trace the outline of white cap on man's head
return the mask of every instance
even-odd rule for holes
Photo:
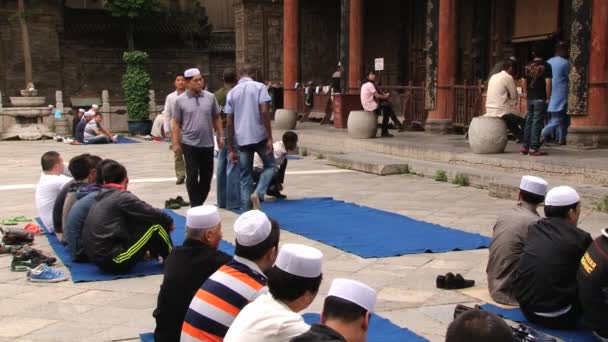
[[[92,104],[91,108],[96,110],[100,108],[99,107],[97,104]]]
[[[82,108],[81,107],[78,111],[81,113],[85,113],[86,111]]]
[[[520,189],[537,195],[543,196],[547,193],[548,183],[543,179],[538,177],[526,175],[522,177],[520,184]]]
[[[545,206],[568,206],[580,202],[580,197],[576,190],[571,187],[567,186],[559,186],[550,190],[547,194],[545,200]]]
[[[341,278],[335,278],[333,281],[329,290],[328,295],[338,297],[358,305],[370,312],[373,311],[377,298],[377,294],[375,290],[363,283],[353,280]]]
[[[191,78],[201,74],[199,69],[197,68],[189,68],[191,69],[187,69],[184,73],[184,77],[187,78]]]
[[[281,247],[276,260],[275,266],[284,271],[293,275],[308,278],[315,278],[321,275],[322,271],[322,252],[315,248],[300,244],[286,244]]]
[[[210,205],[203,205],[188,209],[186,216],[186,227],[192,229],[204,229],[213,228],[220,224],[221,220],[216,206]]]
[[[244,213],[238,217],[234,224],[235,237],[238,244],[249,247],[254,246],[264,241],[271,233],[271,223],[266,214],[258,210],[251,210]]]
[[[84,114],[84,116],[94,116],[95,114],[93,111],[89,110],[90,111],[86,111]]]

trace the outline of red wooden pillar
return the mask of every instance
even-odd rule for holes
[[[593,0],[591,11],[591,41],[589,65],[588,88],[588,100],[587,115],[571,116],[572,124],[569,130],[568,139],[570,144],[593,146],[608,145],[608,30],[608,1],[602,0]]]
[[[287,109],[297,110],[297,95],[295,85],[298,80],[299,54],[299,0],[284,0],[283,19],[283,74],[284,96],[284,108]]]
[[[454,104],[454,99],[452,87],[455,82],[456,63],[457,25],[456,19],[457,11],[457,0],[440,0],[439,5],[438,58],[437,83],[437,93],[436,108],[430,111],[426,122],[425,129],[430,132],[445,133],[451,129]]]
[[[363,0],[350,0],[349,7],[349,44],[348,67],[348,92],[352,94],[358,94],[360,90],[360,81],[363,76],[362,62],[363,56],[363,14]]]

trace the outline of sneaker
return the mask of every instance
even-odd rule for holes
[[[47,265],[51,266],[56,263],[57,259],[57,258],[50,256],[45,255],[42,251],[28,246],[25,246],[20,253],[25,254],[31,257],[34,261],[47,264]]]
[[[75,141],[74,140],[70,138],[67,138],[62,141],[66,144],[71,144]]]
[[[41,264],[35,268],[28,271],[28,279],[33,282],[55,283],[67,280],[70,277],[61,271],[51,268],[45,264]]]
[[[528,154],[528,155],[533,156],[543,156],[547,155],[547,152],[538,150],[539,151],[536,151],[530,150]]]
[[[119,136],[118,135],[114,135],[112,136],[113,140],[117,140]]]
[[[252,206],[253,210],[260,210],[261,206],[260,205],[260,199],[257,193],[253,193],[250,197],[251,203],[252,201]]]
[[[11,264],[11,271],[16,272],[23,272],[36,267],[40,265],[42,263],[38,263],[34,262],[30,256],[18,253],[16,253],[13,257]]]

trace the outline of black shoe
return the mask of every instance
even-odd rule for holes
[[[382,137],[394,137],[393,135],[387,132],[386,133],[382,133],[381,136]]]
[[[176,183],[176,185],[180,185],[185,183],[185,178],[183,177],[178,177]]]
[[[283,199],[287,198],[287,196],[280,193],[280,191],[276,190],[272,191],[267,191],[266,195],[274,197],[278,199]]]
[[[181,196],[177,196],[175,199],[175,203],[179,204],[181,206],[189,206],[190,204],[190,202],[186,202]]]
[[[169,200],[165,201],[165,207],[166,209],[170,209],[174,210],[182,208],[180,207],[182,206],[178,203],[177,203],[175,199],[171,198]]]
[[[436,278],[436,287],[442,289],[446,288],[445,287],[445,280],[446,276],[442,275],[438,275]]]
[[[448,273],[445,277],[445,289],[462,289],[474,286],[475,282],[474,280],[468,280],[463,278],[462,275],[458,273],[459,274],[453,275],[452,273]]]

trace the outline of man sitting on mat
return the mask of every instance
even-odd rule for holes
[[[87,111],[83,113],[83,116],[79,121],[76,126],[75,131],[75,140],[72,144],[83,144],[85,143],[84,138],[85,129],[88,123],[92,120],[93,120],[95,113],[92,111]]]
[[[363,342],[367,340],[371,315],[377,299],[377,295],[375,290],[364,284],[353,280],[339,278],[334,280],[325,299],[321,317],[321,324],[314,324],[309,331],[297,337],[291,339],[291,342],[346,341],[353,342]]]
[[[499,303],[518,307],[518,303],[515,298],[513,286],[513,275],[517,262],[523,253],[529,225],[537,222],[541,218],[537,212],[538,205],[544,201],[548,183],[543,179],[532,176],[523,176],[520,183],[519,198],[517,205],[499,216],[494,226],[492,240],[489,250],[489,257],[486,269],[489,289],[492,299]]]
[[[579,288],[579,297],[582,307],[584,323],[593,330],[595,335],[601,341],[608,342],[608,228],[604,228],[601,235],[593,242],[581,260],[578,272],[577,280]]]
[[[449,326],[446,333],[446,342],[484,342],[488,341],[497,342],[514,342],[512,329],[504,320],[494,313],[478,309],[471,309],[461,314],[452,321]]]
[[[577,271],[582,257],[592,241],[590,234],[577,227],[581,210],[580,197],[573,188],[566,186],[559,186],[549,191],[546,196],[544,209],[546,218],[539,221],[529,227],[527,239],[523,254],[517,264],[513,282],[515,295],[522,311],[528,320],[551,329],[574,329],[578,324],[581,313],[580,305],[578,300]]]
[[[230,261],[231,257],[227,254],[217,249],[222,238],[222,224],[217,208],[209,204],[188,209],[186,217],[186,237],[183,246],[174,248],[167,258],[164,267],[164,276],[158,297],[157,306],[153,313],[156,320],[156,328],[154,334],[155,342],[165,342],[179,341],[183,322],[190,303],[194,295],[202,284],[223,265]]]
[[[288,161],[287,160],[288,151],[296,150],[298,146],[298,136],[295,132],[287,131],[282,135],[282,141],[274,142],[273,147],[275,162],[275,172],[268,187],[266,194],[278,198],[287,198],[279,191],[283,190],[283,185]],[[254,159],[253,177],[254,183],[254,187],[256,186],[264,170],[263,166],[263,162],[260,156],[256,152]]]
[[[100,144],[117,143],[117,136],[112,136],[110,132],[101,125],[103,118],[101,113],[97,112],[94,117],[94,119],[90,120],[85,127],[84,136],[84,140],[86,144]]]
[[[116,274],[127,272],[146,257],[166,259],[173,247],[169,232],[173,231],[174,225],[172,218],[164,212],[151,206],[137,197],[127,190],[128,180],[127,171],[119,162],[112,161],[105,164],[102,169],[103,187],[96,196],[85,223],[82,240],[86,255],[93,262],[104,272]]]
[[[36,187],[35,198],[36,207],[43,224],[44,224],[49,232],[54,232],[53,215],[53,210],[55,202],[63,186],[73,179],[64,175],[65,167],[61,156],[58,152],[50,151],[43,154],[41,161],[42,170],[43,172]]]

